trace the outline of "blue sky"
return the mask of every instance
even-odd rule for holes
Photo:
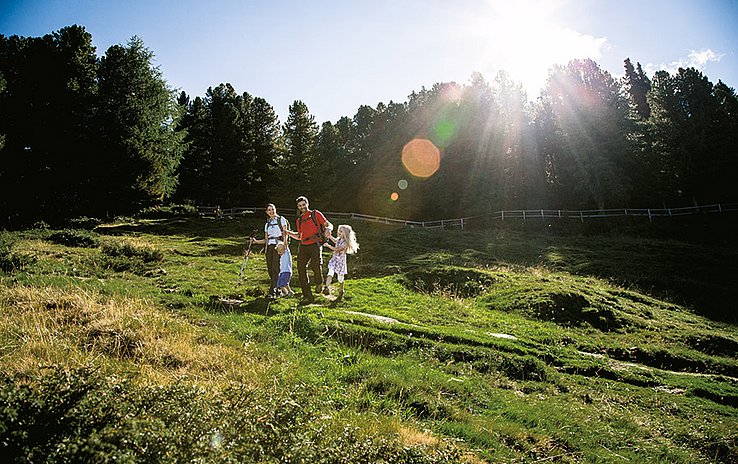
[[[589,56],[617,78],[623,74],[623,60],[629,56],[634,64],[640,62],[650,77],[659,68],[673,72],[680,66],[696,66],[715,83],[720,79],[735,89],[738,83],[738,0],[616,0],[378,0],[334,1],[242,0],[181,1],[42,0],[12,1],[0,0],[0,35],[41,36],[72,24],[82,25],[91,33],[99,56],[111,45],[124,44],[135,34],[143,39],[171,87],[186,91],[191,96],[204,95],[207,88],[229,81],[237,90],[267,99],[284,122],[290,105],[296,98],[305,102],[318,123],[354,115],[359,105],[406,101],[410,92],[442,82],[468,83],[473,72],[480,72],[490,83],[501,68],[524,85],[530,99],[535,99],[551,65]]]

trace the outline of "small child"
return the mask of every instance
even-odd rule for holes
[[[334,251],[328,265],[328,273],[325,286],[323,290],[323,295],[330,295],[330,286],[334,274],[337,275],[337,279],[340,284],[338,298],[341,299],[344,294],[344,280],[347,273],[347,254],[351,254],[357,252],[359,248],[355,233],[351,226],[343,224],[338,226],[336,238],[329,234],[328,238],[335,243],[335,247],[326,242],[325,246]]]
[[[292,258],[289,246],[283,242],[279,241],[276,246],[277,251],[280,256],[280,273],[278,277],[277,286],[278,291],[281,292],[281,297],[290,297],[294,296],[294,293],[290,287],[289,283],[292,275]]]

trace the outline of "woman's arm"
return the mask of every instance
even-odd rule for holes
[[[268,243],[268,236],[265,231],[264,239],[257,239],[254,237],[250,237],[251,244],[252,243],[260,244],[264,244]]]

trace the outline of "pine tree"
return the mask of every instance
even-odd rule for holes
[[[191,201],[202,204],[213,204],[210,199],[213,195],[212,174],[212,160],[211,147],[213,128],[209,110],[204,99],[198,96],[190,102],[186,95],[178,101],[187,109],[182,119],[182,126],[187,132],[185,140],[186,148],[183,154],[183,158],[178,170],[179,186],[176,193],[176,198],[180,201]]]
[[[97,59],[90,34],[79,26],[70,26],[40,38],[0,37],[0,73],[5,77],[6,91],[0,95],[0,131],[4,136],[2,178],[0,196],[13,200],[2,209],[29,219],[42,217],[50,221],[85,211],[87,199],[93,196],[87,183],[91,174],[90,155],[93,151],[91,143],[91,126],[95,113]]]
[[[99,187],[108,207],[117,212],[134,211],[143,206],[164,200],[174,192],[177,185],[176,170],[182,158],[184,133],[176,129],[181,114],[174,92],[169,88],[159,69],[153,66],[153,53],[146,48],[140,38],[134,36],[126,46],[115,45],[109,48],[100,62],[98,99],[99,103],[98,121],[100,142],[104,150],[100,162],[107,164],[107,174],[101,178],[102,182]]]
[[[574,60],[565,67],[556,67],[550,75],[547,87],[541,95],[553,112],[560,135],[559,139],[560,145],[552,152],[550,162],[555,165],[557,187],[568,198],[564,202],[567,207],[594,207],[603,209],[607,203],[617,205],[627,204],[630,194],[630,182],[625,170],[632,156],[631,148],[628,142],[627,105],[615,80],[592,60]]]
[[[680,68],[674,76],[665,71],[658,71],[654,77],[652,89],[648,96],[652,111],[648,123],[651,141],[651,165],[655,167],[654,173],[663,201],[675,204],[693,203],[702,204],[735,198],[735,183],[731,177],[735,166],[736,140],[735,92],[723,84],[716,87],[699,71],[694,68]]]
[[[624,61],[625,72],[624,83],[625,90],[628,92],[629,100],[632,110],[642,119],[647,119],[650,114],[650,110],[647,99],[647,94],[651,87],[651,82],[642,69],[640,63],[637,63],[637,68],[634,68],[629,58]]]
[[[271,202],[280,201],[285,201],[289,198],[276,198],[284,193],[277,183],[277,163],[283,152],[279,121],[273,107],[263,98],[256,97],[250,105],[248,118],[249,124],[246,135],[252,153],[251,184],[251,196],[262,204],[271,198]]]
[[[313,116],[309,112],[307,105],[303,101],[296,100],[289,108],[289,115],[283,127],[283,133],[285,145],[285,156],[282,160],[282,183],[292,185],[294,190],[306,195],[311,195],[315,193],[312,189],[317,190],[321,185],[314,187],[313,178],[316,172],[315,153],[319,130]]]

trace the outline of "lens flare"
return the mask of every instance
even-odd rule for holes
[[[392,192],[391,196],[390,194],[390,199],[393,201],[397,201],[399,198],[399,194],[396,192]]]
[[[408,187],[408,183],[407,180],[403,179],[402,179],[398,181],[398,185],[399,189],[404,190]]]
[[[430,140],[424,139],[413,139],[403,147],[401,159],[405,168],[411,175],[421,178],[427,178],[432,176],[440,168],[440,151]]]
[[[432,128],[433,138],[439,146],[445,148],[449,146],[455,137],[457,130],[455,122],[449,119],[441,119],[436,122]]]

